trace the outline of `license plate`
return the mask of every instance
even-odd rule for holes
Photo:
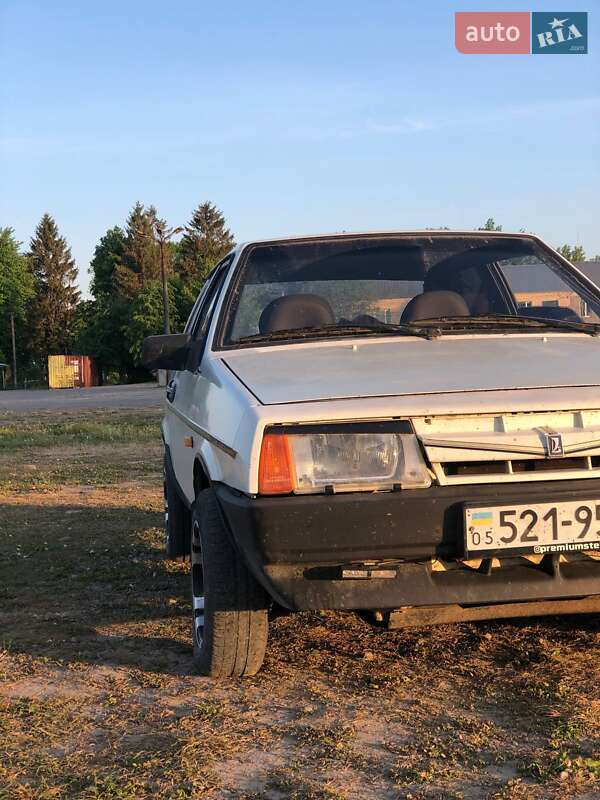
[[[529,554],[564,553],[587,550],[600,551],[600,500],[520,504],[484,507],[464,506],[465,555],[470,558],[478,556],[490,556],[496,553],[504,555]]]

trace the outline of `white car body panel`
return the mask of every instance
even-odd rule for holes
[[[235,459],[198,433],[197,427],[209,433],[216,439],[226,444],[235,442],[241,422],[257,402],[219,361],[210,357],[203,360],[200,373],[180,373],[175,408],[180,413],[175,413],[171,404],[167,402],[165,406],[167,413],[163,427],[163,435],[171,450],[171,454],[181,488],[190,502],[194,499],[193,473],[195,459],[199,459],[211,480],[221,481],[240,488],[245,482],[243,477],[248,468],[241,453],[236,453]],[[184,439],[191,436],[193,443],[192,447],[183,446]]]
[[[473,423],[463,421],[474,416],[481,418],[505,414],[551,413],[556,411],[595,410],[600,406],[599,386],[572,386],[553,388],[540,387],[531,389],[448,392],[421,394],[416,393],[368,398],[346,398],[308,402],[291,402],[269,405],[261,405],[251,392],[238,381],[225,363],[221,352],[206,354],[201,370],[211,373],[212,379],[207,397],[211,413],[201,413],[197,401],[188,412],[195,424],[210,425],[209,431],[235,452],[235,458],[199,436],[170,412],[167,419],[177,421],[170,431],[181,440],[172,442],[180,450],[183,437],[191,434],[194,440],[194,448],[187,451],[190,467],[181,484],[189,500],[193,502],[193,461],[197,456],[205,466],[212,480],[221,481],[242,492],[253,495],[258,492],[258,464],[264,428],[274,424],[344,421],[372,419],[411,418],[419,433],[425,434],[424,419],[435,418],[438,423],[435,429],[447,431],[449,435],[459,437],[458,431],[468,429],[472,440]]]

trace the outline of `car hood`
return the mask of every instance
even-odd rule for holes
[[[583,334],[520,335],[446,336],[431,340],[412,338],[307,343],[232,351],[223,357],[224,362],[263,405],[354,398],[544,388],[600,385],[600,339]]]

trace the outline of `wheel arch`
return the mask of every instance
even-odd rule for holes
[[[196,455],[193,467],[193,481],[194,497],[197,499],[199,492],[211,486],[210,476],[207,468],[203,460],[200,455]]]

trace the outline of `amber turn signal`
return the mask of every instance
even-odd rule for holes
[[[259,494],[290,494],[294,489],[294,469],[290,443],[287,435],[269,433],[264,435],[262,443],[259,466],[259,483],[258,488]]]

